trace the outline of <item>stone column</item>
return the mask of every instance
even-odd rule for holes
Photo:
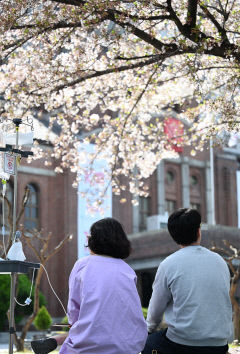
[[[190,206],[190,185],[189,166],[189,158],[187,157],[182,157],[181,169],[182,183],[182,207],[187,208],[191,207]]]
[[[206,189],[206,223],[209,224],[213,224],[213,212],[212,199],[211,180],[211,176],[210,163],[208,160],[205,165],[205,171]]]
[[[164,160],[161,160],[161,161],[157,168],[157,191],[158,209],[158,214],[159,214],[163,215],[165,212],[165,175],[164,164]]]
[[[135,233],[139,232],[139,205],[133,205],[133,228],[132,232]]]
[[[139,224],[140,220],[138,219],[140,219],[139,210],[139,204],[137,205],[132,205],[133,210],[132,214],[133,220],[133,228],[132,232],[135,233],[139,232]],[[137,171],[136,166],[133,171],[133,173],[136,177]],[[139,196],[134,196],[134,199],[138,200],[139,203]]]

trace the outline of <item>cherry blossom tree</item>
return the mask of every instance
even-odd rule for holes
[[[217,247],[215,242],[211,248],[211,250],[219,254],[224,258],[228,265],[231,274],[230,296],[231,300],[233,309],[233,315],[234,335],[234,340],[239,341],[240,337],[240,308],[239,303],[236,297],[237,290],[240,276],[240,266],[239,262],[240,256],[240,250],[226,240],[223,240],[223,247]]]
[[[181,140],[178,139],[178,129],[175,135],[175,145],[190,144],[197,149],[203,149],[205,142],[210,136],[221,139],[225,131],[238,131],[239,91],[240,31],[239,26],[240,4],[238,0],[125,0],[121,1],[109,0],[34,0],[7,0],[0,3],[0,67],[1,116],[7,119],[19,117],[35,117],[49,120],[49,128],[59,128],[59,132],[52,141],[54,147],[47,152],[60,160],[59,173],[66,167],[77,173],[78,179],[89,178],[93,161],[100,155],[106,159],[109,167],[108,174],[116,194],[127,187],[121,183],[120,174],[129,177],[129,192],[147,195],[143,180],[152,174],[162,158],[177,156],[171,140],[164,132],[165,118],[171,116],[171,107],[179,107],[178,119],[181,123]],[[95,144],[97,150],[86,158],[81,142]],[[95,174],[91,174],[92,183],[97,183]]]
[[[39,309],[40,284],[44,270],[49,260],[59,252],[66,244],[72,240],[73,236],[69,235],[65,236],[60,242],[53,247],[49,245],[54,236],[51,232],[46,233],[44,230],[38,231],[36,229],[26,230],[22,224],[20,224],[20,220],[24,212],[30,193],[29,188],[27,187],[21,202],[21,206],[16,221],[18,229],[21,230],[22,239],[24,248],[28,247],[35,258],[41,265],[37,273],[34,284],[34,301],[32,314],[28,316],[19,336],[14,332],[14,339],[17,351],[24,351],[24,342],[30,327],[38,313]],[[5,246],[4,243],[4,239],[0,241],[0,255],[4,260],[7,256],[7,253],[12,244],[12,238],[9,236]],[[7,215],[10,233],[11,236],[13,227],[12,212],[12,204],[6,196],[4,198],[7,205]],[[10,308],[7,313],[8,318],[10,321]],[[26,307],[26,304],[22,305]]]

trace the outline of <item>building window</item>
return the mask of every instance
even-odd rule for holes
[[[151,215],[150,206],[150,202],[151,198],[149,197],[139,197],[139,231],[142,231],[147,229],[147,217]]]
[[[3,225],[3,221],[4,221],[5,229],[9,231],[9,225],[8,218],[9,212],[12,212],[13,204],[13,186],[9,181],[6,186],[6,197],[8,201],[4,200],[4,220],[3,219],[3,201],[2,194],[1,194],[0,213],[0,218],[1,218],[0,222],[1,228]],[[8,203],[9,201],[9,205]],[[11,216],[12,218],[12,215]]]
[[[191,175],[190,178],[190,182],[191,186],[195,187],[196,186],[199,184],[199,181],[197,176],[193,175]]]
[[[222,177],[223,175],[223,188],[224,192],[229,193],[230,181],[230,175],[228,170],[225,166],[223,169]]]
[[[165,200],[165,211],[167,211],[169,215],[173,213],[176,209],[176,201],[174,200],[167,200],[169,199]]]
[[[201,205],[198,203],[190,203],[190,206],[191,208],[197,210],[201,215]]]
[[[32,184],[28,184],[27,187],[28,187],[30,192],[29,195],[28,201],[25,208],[25,219],[24,224],[25,228],[29,230],[34,229],[38,229],[39,227],[39,195],[38,190],[36,186]]]
[[[171,184],[173,183],[175,179],[175,175],[173,171],[169,170],[166,172],[166,180],[167,184]]]

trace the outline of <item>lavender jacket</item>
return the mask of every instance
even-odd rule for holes
[[[138,354],[144,347],[147,336],[147,327],[142,313],[140,301],[136,287],[136,273],[122,260],[109,257],[95,255],[91,255],[77,261],[70,275],[69,284],[68,316],[69,322],[72,326],[69,332],[69,335],[61,347],[60,354],[88,354],[92,353],[97,354]]]

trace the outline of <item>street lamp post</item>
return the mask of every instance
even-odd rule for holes
[[[213,140],[214,139],[210,138],[210,162],[211,180],[211,195],[212,213],[212,225],[216,225],[215,212],[215,196],[214,179],[214,153],[213,144]]]

